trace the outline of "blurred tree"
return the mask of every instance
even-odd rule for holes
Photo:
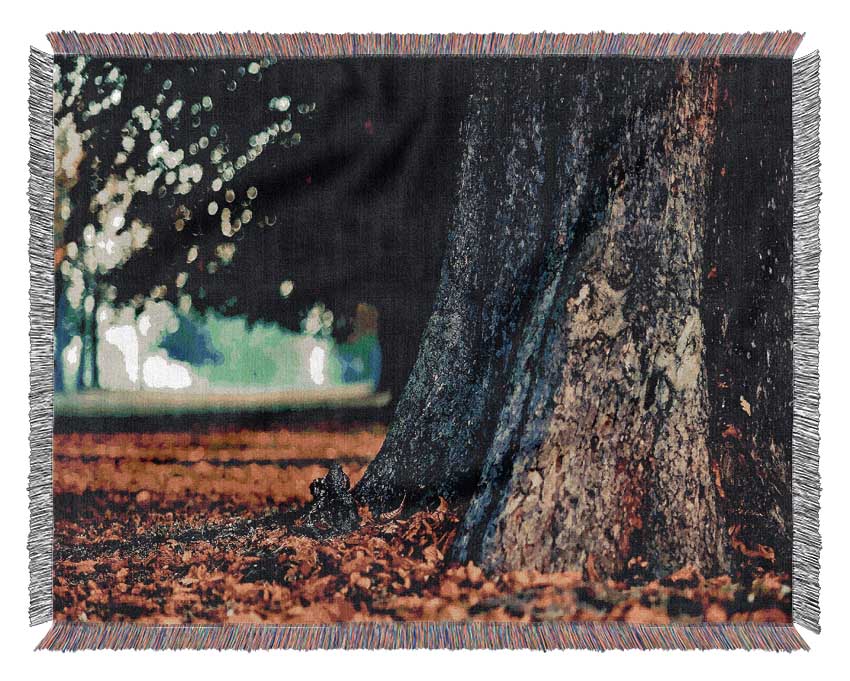
[[[254,217],[252,206],[258,195],[257,187],[236,185],[235,178],[269,149],[290,148],[300,143],[302,134],[293,127],[293,110],[306,117],[315,109],[313,104],[294,104],[288,94],[279,91],[270,97],[262,85],[263,72],[274,64],[273,59],[227,64],[213,81],[198,78],[198,66],[190,61],[159,62],[133,65],[135,81],[125,73],[125,66],[99,59],[76,57],[58,59],[54,67],[55,165],[55,238],[59,283],[56,294],[68,299],[57,305],[58,342],[68,337],[68,327],[77,329],[82,341],[77,387],[98,387],[97,329],[108,313],[100,304],[115,302],[120,293],[109,278],[118,270],[124,270],[135,253],[174,245],[174,235],[192,235],[199,214],[215,220],[219,238],[202,245],[191,242],[168,253],[169,268],[143,267],[146,289],[128,292],[137,309],[148,299],[171,298],[184,313],[191,305],[191,298],[182,291],[189,279],[189,266],[199,260],[209,276],[234,260],[237,234],[249,223],[268,220],[268,216]],[[239,97],[262,103],[265,124],[247,128],[231,118]],[[222,118],[215,114],[223,99]],[[57,341],[57,354],[64,349]]]

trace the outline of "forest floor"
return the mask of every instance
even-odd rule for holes
[[[488,576],[474,564],[453,565],[445,557],[460,518],[444,501],[430,510],[373,517],[367,508],[360,508],[362,528],[350,534],[321,541],[298,534],[290,518],[309,498],[309,481],[322,476],[331,460],[339,462],[354,483],[384,440],[384,426],[370,423],[346,426],[344,432],[330,425],[272,431],[240,431],[204,433],[62,434],[55,435],[55,570],[54,603],[56,617],[85,621],[124,620],[165,623],[220,622],[310,623],[379,620],[595,621],[610,620],[645,623],[690,622],[790,622],[790,579],[757,565],[745,575],[704,577],[688,566],[660,580],[612,581],[577,572],[545,574],[527,570]]]

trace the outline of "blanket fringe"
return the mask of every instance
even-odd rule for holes
[[[518,34],[405,34],[239,33],[191,34],[169,33],[97,33],[55,32],[47,35],[56,54],[88,55],[103,57],[155,57],[178,58],[194,57],[273,56],[293,58],[400,55],[415,56],[542,56],[567,55],[657,57],[688,57],[731,56],[792,57],[803,37],[803,33],[779,32],[733,34],[689,33],[635,34],[596,32],[584,34],[540,33]]]
[[[88,624],[72,622],[57,622],[37,648],[58,651],[72,651],[88,649],[302,649],[530,649],[534,650],[581,649],[600,651],[634,649],[694,650],[717,649],[734,649],[784,651],[809,650],[805,641],[792,625],[747,624],[735,625],[637,625],[610,623],[541,623],[537,624],[428,622],[410,623],[364,623],[313,625],[261,625],[255,624],[203,625]]]
[[[820,257],[819,220],[820,183],[819,178],[819,119],[820,109],[819,86],[819,54],[815,52],[793,62],[792,81],[794,246],[793,267],[793,359],[794,363],[792,457],[793,548],[792,599],[794,621],[816,632],[820,632],[819,581],[821,538],[819,530],[819,499],[821,490],[819,472],[819,386],[818,363],[819,341],[819,261]]]
[[[30,68],[29,120],[30,130],[29,190],[30,224],[29,256],[30,264],[30,454],[29,494],[30,526],[28,542],[30,578],[30,594],[29,617],[32,625],[50,621],[52,614],[52,548],[53,520],[52,477],[54,271],[53,262],[53,145],[52,90],[53,59],[49,54],[31,48],[29,60]]]
[[[268,648],[528,648],[540,650],[571,648],[598,650],[638,648],[799,650],[809,648],[793,626],[760,624],[675,626],[559,623],[521,625],[493,623],[365,623],[310,626],[238,625],[202,626],[156,626],[140,624],[93,624],[56,622],[38,648],[64,650],[111,648],[232,648],[249,650]],[[55,53],[137,57],[196,57],[275,56],[299,58],[383,55],[434,56],[440,55],[507,56],[577,55],[651,57],[697,57],[727,55],[792,58],[803,36],[792,32],[753,34],[448,34],[444,35],[346,34],[87,34],[64,32],[48,35]],[[819,55],[815,53],[793,62],[794,226],[793,617],[810,630],[819,631],[819,571],[820,563],[818,442],[819,244]],[[30,337],[31,341],[30,400],[30,620],[33,625],[49,621],[52,615],[52,464],[54,276],[53,263],[53,201],[52,56],[33,49],[30,55]]]

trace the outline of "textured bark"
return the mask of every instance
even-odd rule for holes
[[[621,145],[609,172],[616,180],[605,211],[574,265],[576,273],[564,296],[554,297],[549,317],[561,320],[540,345],[539,333],[528,339],[529,360],[560,349],[563,361],[544,364],[530,382],[522,375],[527,366],[517,366],[512,400],[485,462],[482,488],[470,507],[454,550],[458,559],[472,558],[493,569],[535,568],[542,570],[586,569],[604,574],[623,574],[630,558],[664,572],[689,563],[709,572],[725,566],[722,524],[717,511],[707,443],[707,393],[700,308],[703,226],[708,169],[707,154],[713,138],[716,84],[711,74],[696,74],[682,64],[671,99],[635,109],[626,144]],[[545,412],[549,406],[537,398],[539,382],[558,387],[547,425],[526,437],[521,424],[510,424],[514,413]]]
[[[759,559],[766,568],[790,571],[792,528],[791,490],[792,368],[792,133],[788,108],[775,102],[786,101],[791,88],[791,67],[782,61],[755,70],[740,60],[724,61],[720,72],[721,94],[713,156],[714,165],[706,225],[704,289],[702,315],[706,333],[706,357],[710,411],[709,437],[720,494],[720,504],[732,542],[735,568]]]
[[[419,356],[382,449],[353,494],[376,511],[423,504],[439,495],[469,506],[451,552],[456,561],[474,560],[489,569],[585,570],[591,575],[621,575],[636,566],[661,575],[688,564],[710,573],[729,568],[720,463],[709,447],[717,422],[709,405],[708,373],[702,300],[706,271],[703,249],[717,110],[717,63],[588,61],[563,73],[556,61],[483,66],[463,130],[466,146],[457,193],[459,201],[448,243],[435,309],[422,340]],[[487,93],[514,87],[508,103]]]
[[[542,133],[544,92],[539,70],[533,69],[519,84],[515,97],[525,104],[520,115],[506,116],[500,99],[487,96],[497,84],[504,86],[510,66],[483,67],[481,94],[475,96],[462,132],[467,146],[459,173],[458,204],[448,241],[434,309],[421,340],[419,355],[398,404],[385,444],[354,491],[358,499],[377,511],[387,511],[405,500],[409,507],[442,496],[452,501],[468,499],[479,482],[482,458],[510,361],[512,337],[528,303],[545,253],[544,245],[551,222],[545,219],[545,201],[542,195],[546,158]]]

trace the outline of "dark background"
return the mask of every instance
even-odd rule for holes
[[[270,145],[229,184],[240,198],[251,185],[259,190],[251,208],[255,218],[232,238],[238,248],[233,263],[211,275],[204,269],[217,244],[229,241],[221,233],[219,215],[208,216],[207,203],[222,196],[203,193],[215,175],[209,162],[186,154],[186,162],[199,161],[204,167],[204,179],[188,196],[138,197],[129,211],[155,227],[149,246],[105,277],[118,288],[118,303],[149,292],[154,284],[169,284],[169,299],[175,299],[174,277],[185,269],[191,274],[185,290],[198,310],[211,306],[225,313],[278,322],[294,330],[311,304],[322,301],[337,317],[336,335],[345,338],[356,303],[367,302],[379,309],[379,334],[384,354],[381,386],[397,398],[416,356],[420,334],[431,310],[445,237],[450,220],[460,152],[458,132],[472,75],[469,60],[449,59],[366,59],[282,61],[254,75],[239,73],[251,60],[191,61],[114,59],[127,78],[121,104],[93,119],[94,134],[87,144],[87,164],[97,156],[111,160],[120,148],[121,130],[133,107],[142,104],[150,108],[165,79],[173,81],[162,110],[177,96],[185,99],[172,149],[185,148],[215,121],[222,130],[207,152],[220,140],[229,144],[231,160],[248,148],[248,137],[283,115],[267,109],[269,99],[285,94],[292,98],[293,131],[302,134],[299,146]],[[72,194],[75,206],[87,205],[103,171],[90,171],[89,181],[79,181]],[[190,104],[211,95],[215,107],[199,130],[191,127]],[[192,218],[181,233],[173,228],[181,202],[192,210]],[[76,210],[65,240],[78,238],[84,224]],[[283,300],[278,287],[287,278],[296,284],[292,296]],[[194,243],[199,245],[200,257],[187,267],[185,254]],[[316,102],[313,113],[298,115],[296,104]],[[146,171],[148,163],[137,153],[128,163]],[[137,141],[137,151],[148,148],[147,139]],[[238,84],[234,92],[227,89],[231,80]],[[260,225],[266,215],[274,226]]]

